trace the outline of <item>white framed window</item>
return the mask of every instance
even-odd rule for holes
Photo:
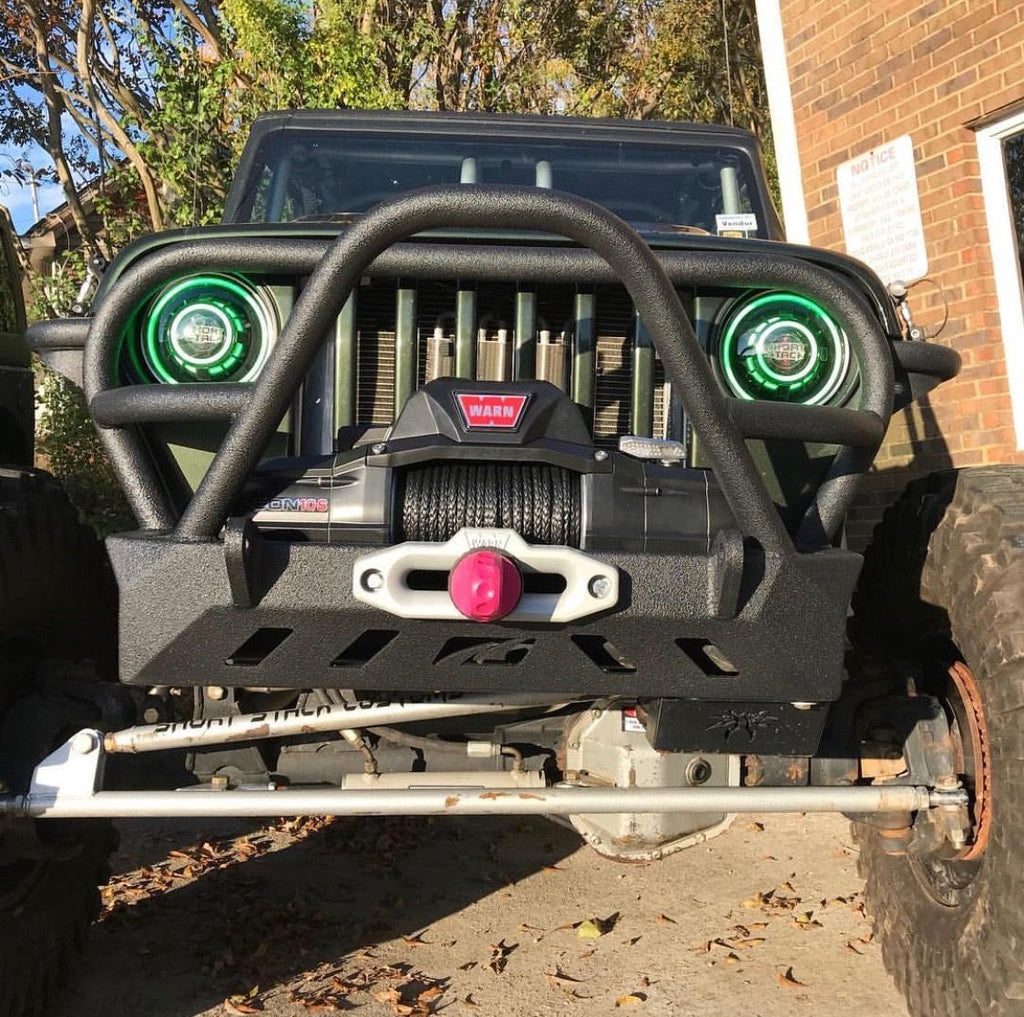
[[[979,160],[1008,378],[1011,397],[1017,449],[1024,449],[1024,289],[1021,266],[1024,255],[1024,109],[1010,116],[979,129],[976,135]]]

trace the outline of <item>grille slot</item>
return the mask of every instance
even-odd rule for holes
[[[355,424],[386,427],[396,415],[396,346],[396,325],[400,313],[412,314],[412,351],[405,362],[414,371],[416,387],[435,377],[457,374],[458,304],[463,303],[462,336],[469,335],[472,351],[460,358],[464,370],[469,362],[476,378],[545,377],[571,392],[589,415],[596,444],[614,448],[620,435],[635,433],[633,405],[653,405],[653,435],[663,437],[679,431],[679,422],[670,421],[670,395],[660,360],[654,355],[650,374],[652,391],[634,390],[634,363],[644,363],[642,352],[634,349],[638,318],[624,289],[610,285],[583,290],[567,285],[542,285],[521,290],[514,284],[485,283],[470,291],[453,282],[403,280],[401,292],[395,280],[371,280],[359,288],[356,304],[355,365],[338,358],[338,387],[353,387]],[[475,305],[474,320],[467,324],[464,310]],[[493,352],[502,341],[500,356]]]
[[[395,326],[397,286],[392,282],[382,282],[359,289],[356,316],[357,337],[356,352],[356,424],[387,425],[394,419],[395,365]]]

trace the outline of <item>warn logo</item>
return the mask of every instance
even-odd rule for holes
[[[500,429],[513,430],[517,428],[530,398],[529,394],[457,393],[456,397],[466,428],[470,430],[483,429]]]

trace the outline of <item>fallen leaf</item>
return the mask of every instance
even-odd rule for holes
[[[750,937],[750,938],[728,940],[727,945],[737,949],[749,949],[762,944],[767,940],[763,937]]]
[[[853,898],[844,896],[837,896],[830,898],[825,898],[820,901],[820,907],[825,908],[839,904],[849,904]]]
[[[658,914],[655,919],[658,923],[667,924],[678,924],[677,921],[668,916],[664,914]]]
[[[595,917],[576,924],[577,936],[581,938],[594,939],[604,936],[614,928],[620,917],[620,912],[615,912],[603,919]]]
[[[765,922],[751,922],[744,924],[738,924],[731,927],[730,932],[742,938],[749,938],[753,930],[758,930],[767,928],[769,923]]]
[[[743,906],[750,909],[760,909],[764,911],[791,911],[801,902],[801,898],[797,896],[785,896],[778,891],[783,890],[793,891],[792,885],[787,882],[778,887],[767,891],[759,892],[755,896],[743,901]]]
[[[800,981],[794,976],[792,967],[789,967],[785,973],[776,972],[776,980],[780,986],[788,988],[794,988],[807,987],[806,984]]]
[[[488,965],[496,974],[501,974],[505,969],[508,962],[508,958],[518,947],[517,943],[507,944],[503,938],[498,944],[491,944],[492,955]]]
[[[464,998],[459,1001],[462,1005],[474,1008],[478,1008],[480,1004],[474,1000],[471,993],[465,996]]]
[[[555,865],[543,865],[543,871],[548,872],[562,872],[566,870],[562,867]]]
[[[753,821],[748,824],[747,829],[752,832],[762,832],[765,828],[763,823],[755,821]]]
[[[576,978],[567,974],[560,968],[556,966],[555,972],[550,973],[546,973],[546,978],[549,984],[555,987],[561,987],[567,984],[578,984],[584,980]]]
[[[459,966],[459,970],[464,971],[468,971],[477,966],[478,962],[474,960],[471,960]]]
[[[403,935],[402,938],[407,945],[412,946],[431,945],[422,939],[423,936],[427,930],[425,929],[420,932],[412,934],[407,936]]]
[[[639,935],[634,937],[633,937],[627,941],[627,946],[634,946],[638,942],[639,942],[643,935]]]
[[[822,928],[822,923],[813,918],[813,912],[808,911],[795,914],[792,919],[792,924],[796,927],[803,929]]]
[[[520,931],[529,932],[533,932],[545,934],[546,930],[541,927],[533,926],[527,923],[521,923],[519,926]]]
[[[640,1004],[646,1001],[646,995],[639,993],[632,993],[617,998],[614,1004],[616,1008],[635,1006]]]
[[[261,1012],[261,1010],[250,1005],[245,1001],[245,997],[235,996],[224,1000],[223,1005],[226,1013],[235,1017],[241,1017],[241,1015],[249,1015]]]

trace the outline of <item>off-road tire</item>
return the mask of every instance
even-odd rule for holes
[[[861,846],[859,865],[885,964],[906,997],[911,1013],[920,1017],[1024,1016],[1024,864],[1024,546],[1024,468],[1000,467],[939,474],[911,485],[876,528],[855,602],[855,638],[882,655],[932,665],[943,652],[960,657],[973,672],[986,729],[991,787],[991,837],[978,861],[945,863],[886,855],[877,832],[866,826],[854,828]]]
[[[95,707],[87,698],[61,697],[65,668],[79,685],[94,681],[98,670],[111,667],[115,653],[116,601],[114,582],[102,548],[92,531],[82,525],[59,485],[46,474],[34,470],[0,469],[0,750],[4,781],[15,791],[23,790],[32,767],[52,746],[37,743],[67,734],[31,722],[52,712],[63,725],[95,720]],[[39,821],[35,827],[40,842],[59,851],[46,857],[11,862],[9,853],[0,869],[0,1016],[25,1017],[43,1013],[83,945],[85,930],[97,914],[100,901],[98,886],[107,880],[107,857],[115,845],[115,834],[109,823]],[[0,819],[0,848],[6,830]],[[6,837],[15,837],[8,825]]]

